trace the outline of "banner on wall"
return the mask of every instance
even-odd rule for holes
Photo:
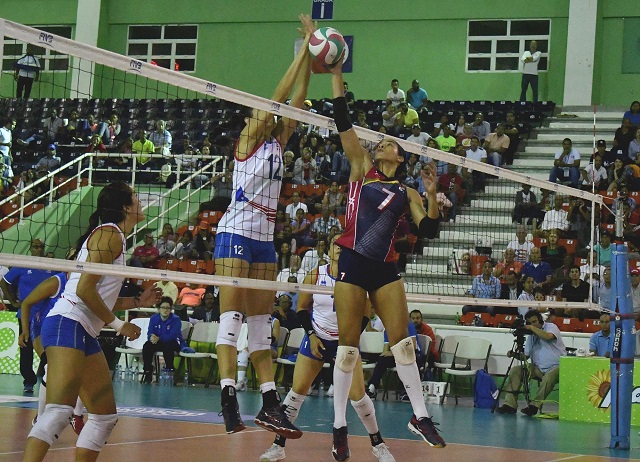
[[[19,331],[18,320],[15,312],[5,311],[0,311],[0,374],[20,374],[19,355],[19,348],[18,343]],[[33,370],[36,371],[39,364],[39,358],[34,352],[34,359]]]
[[[609,423],[611,418],[611,392],[610,388],[611,382],[610,364],[609,359],[600,357],[571,357],[567,356],[560,359],[559,419],[564,420]],[[632,405],[631,420],[632,425],[640,425],[640,394],[640,374],[639,367],[634,367],[633,385],[631,400]]]

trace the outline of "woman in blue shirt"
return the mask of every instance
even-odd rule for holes
[[[167,368],[173,369],[174,357],[176,352],[180,351],[181,345],[183,341],[181,333],[182,323],[180,318],[175,314],[171,312],[174,303],[170,297],[163,297],[158,305],[159,313],[154,315],[150,319],[148,333],[148,341],[144,344],[142,353],[144,368],[143,383],[151,383],[153,372],[153,357],[156,352],[161,351]]]

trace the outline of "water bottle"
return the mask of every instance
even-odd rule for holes
[[[162,387],[166,386],[167,378],[167,372],[165,368],[164,368],[161,370],[159,383],[161,387]]]
[[[171,369],[167,369],[167,382],[166,386],[170,387],[173,386],[174,381],[173,370]]]
[[[114,381],[116,382],[120,382],[122,379],[122,369],[120,365],[121,364],[116,364],[114,371]]]
[[[134,371],[133,379],[134,383],[140,383],[140,378],[141,380],[140,373],[140,369],[138,363]]]
[[[131,366],[128,366],[125,371],[125,382],[131,382],[133,378],[133,372]]]
[[[183,385],[184,387],[188,387],[189,385],[189,375],[188,370],[185,369],[184,375],[183,378]]]
[[[321,397],[324,395],[324,383],[323,379],[321,379],[318,386],[318,396]]]

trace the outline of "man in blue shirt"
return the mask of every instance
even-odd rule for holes
[[[610,321],[610,314],[603,313],[600,317],[600,331],[596,332],[590,337],[589,346],[589,351],[597,356],[609,358],[611,350]]]
[[[425,108],[428,101],[428,96],[427,91],[420,87],[419,81],[417,79],[412,81],[412,86],[407,92],[406,100],[409,105],[414,109],[419,112],[424,108]]]
[[[42,282],[53,275],[52,271],[36,269],[13,267],[9,271],[0,282],[0,288],[4,294],[4,298],[18,311],[17,316],[19,320],[20,317],[19,304]],[[24,348],[20,348],[20,371],[23,378],[23,393],[33,393],[33,389],[37,381],[37,377],[33,370],[33,350],[32,339],[29,339]],[[31,255],[40,257],[44,256],[44,243],[39,239],[32,239],[30,247]],[[34,317],[49,301],[43,300],[32,307],[31,313]],[[19,333],[22,334],[22,327],[19,321]]]
[[[524,351],[525,357],[531,360],[528,373],[529,377],[541,380],[540,385],[536,394],[527,407],[520,411],[528,416],[534,416],[538,411],[542,402],[553,389],[559,380],[559,357],[565,354],[565,348],[560,331],[556,325],[552,323],[544,322],[541,313],[536,310],[529,310],[525,316],[526,330],[530,331],[530,335],[527,335]],[[506,395],[503,405],[495,410],[501,414],[514,414],[517,410],[517,396],[520,390],[523,366],[518,365],[512,368],[507,378],[507,382],[504,388]],[[514,356],[513,350],[507,353],[509,357]]]
[[[501,294],[501,284],[498,278],[492,275],[493,267],[492,262],[489,260],[484,263],[481,275],[477,276],[473,279],[471,291],[468,291],[468,295],[474,298],[489,299],[499,299]],[[464,305],[461,312],[464,314],[471,311],[476,312],[485,312],[490,314],[494,313],[494,306],[486,306]]]

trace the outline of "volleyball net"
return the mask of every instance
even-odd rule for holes
[[[259,122],[250,115],[256,110],[297,121],[299,125],[284,149],[284,163],[274,165],[271,174],[282,177],[274,239],[281,269],[300,264],[306,271],[327,260],[325,240],[344,226],[344,198],[348,176],[330,107],[317,100],[301,109],[254,95],[185,73],[83,44],[71,39],[0,19],[4,53],[22,54],[30,43],[42,67],[30,99],[16,99],[13,63],[5,56],[0,84],[0,112],[15,119],[12,177],[5,173],[0,226],[0,261],[2,265],[122,275],[141,285],[160,280],[210,285],[327,293],[329,289],[281,280],[274,282],[216,276],[210,260],[217,224],[231,200],[252,200],[230,189],[234,145],[244,125]],[[409,302],[417,304],[576,308],[600,309],[594,288],[603,274],[585,247],[598,241],[608,209],[600,195],[472,160],[454,143],[453,153],[411,142],[402,131],[396,141],[417,158],[408,160],[407,186],[420,188],[418,164],[433,160],[438,167],[442,222],[437,239],[421,240],[410,218],[397,231],[396,257],[404,276]],[[149,268],[77,263],[63,260],[68,249],[84,232],[102,186],[117,179],[132,184],[142,199],[147,217],[127,239],[128,259],[149,235],[156,240],[161,237],[167,251]],[[508,281],[510,271],[519,274],[534,245],[553,269],[536,282],[544,291],[544,300],[500,300],[495,280],[488,277],[480,290],[473,281],[489,266],[499,283]],[[358,101],[351,115],[363,145],[372,147],[389,134],[369,129],[383,125],[381,109],[369,101]],[[584,266],[590,286],[585,302],[562,302],[560,292],[570,265]],[[33,239],[41,239],[54,258],[29,255]],[[543,224],[546,215],[566,218],[566,223]],[[59,164],[45,160],[53,143]],[[136,152],[149,140],[153,145],[150,151]],[[514,199],[525,184],[524,201]],[[274,88],[285,69],[272,76]],[[50,125],[59,118],[54,131]]]

